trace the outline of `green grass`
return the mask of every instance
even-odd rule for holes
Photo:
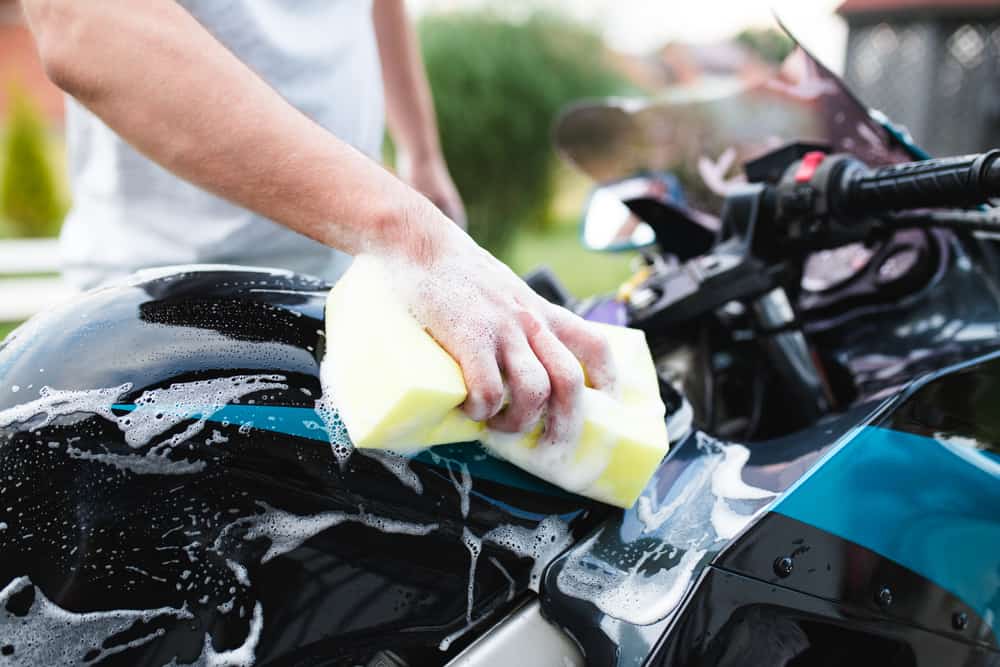
[[[9,333],[20,324],[20,322],[8,323],[4,323],[0,322],[0,340],[3,340],[7,335]]]
[[[548,266],[574,295],[581,298],[603,293],[614,292],[621,283],[631,275],[631,263],[634,253],[602,253],[586,250],[579,242],[576,224],[561,224],[551,229],[543,231],[525,231],[519,234],[504,259],[517,273],[522,275],[542,265]]]

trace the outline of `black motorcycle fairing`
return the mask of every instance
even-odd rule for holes
[[[959,643],[948,637],[916,627],[895,623],[877,614],[871,614],[831,601],[710,566],[697,584],[698,594],[692,597],[653,656],[645,665],[656,667],[837,667],[847,664],[884,667],[935,667],[941,665],[961,665],[971,667],[995,667],[1000,664],[1000,655],[980,645]]]
[[[722,553],[712,566],[815,597],[837,602],[839,607],[858,616],[866,616],[883,623],[913,626],[961,642],[974,643],[995,651],[1000,646],[990,625],[970,606],[955,595],[921,575],[869,549],[778,512],[768,512],[755,526]],[[880,635],[877,625],[867,631],[873,635]]]
[[[1000,327],[995,318],[1000,305],[1000,291],[993,276],[967,251],[966,246],[950,233],[934,233],[935,242],[941,246],[936,274],[923,289],[897,302],[861,305],[828,319],[818,317],[805,322],[806,331],[831,364],[849,377],[857,401],[864,402],[890,395],[919,376],[996,350],[1000,339]]]
[[[1000,659],[992,617],[977,610],[997,606],[995,591],[976,587],[977,573],[996,570],[995,520],[988,517],[995,504],[999,429],[990,407],[1000,393],[1000,357],[995,355],[942,371],[911,386],[881,406],[871,401],[795,435],[754,444],[721,478],[704,474],[715,456],[720,470],[738,449],[697,432],[674,448],[636,507],[603,526],[551,564],[542,597],[544,613],[578,640],[593,665],[834,665],[862,655],[879,664],[919,667],[942,664],[997,665]],[[675,572],[678,583],[669,608],[655,618],[631,619],[627,604],[615,609],[601,602],[601,580],[608,577],[627,592],[663,591],[661,584]],[[567,568],[576,568],[576,579],[595,582],[587,596],[568,591],[561,577]],[[739,520],[722,535],[714,512],[736,512]],[[697,526],[729,539],[704,540],[689,529]],[[854,527],[838,534],[820,526],[832,524],[854,521]],[[925,512],[918,521],[886,520],[913,511]],[[704,550],[684,568],[684,557],[693,545]],[[862,545],[874,535],[879,550]],[[635,604],[647,598],[634,594],[628,600]],[[940,452],[925,464],[924,457],[938,448]],[[803,513],[811,518],[809,524],[795,517]],[[720,496],[715,493],[720,487],[733,490]],[[662,512],[664,521],[649,520]]]
[[[999,477],[996,410],[988,410],[1000,386],[1000,358],[996,354],[941,371],[912,384],[841,440],[842,445],[769,509],[768,513],[719,553],[687,604],[680,620],[665,635],[653,664],[719,664],[730,643],[742,644],[748,653],[762,647],[745,641],[750,610],[768,606],[770,620],[756,632],[773,632],[779,625],[793,637],[794,650],[753,664],[837,664],[850,656],[879,654],[878,663],[913,667],[942,664],[1000,665],[1000,648],[993,626],[999,598],[985,573],[997,571],[996,482]]]
[[[53,663],[89,660],[109,665],[184,664],[228,651],[264,662],[290,659],[297,664],[355,665],[388,648],[418,665],[441,663],[489,623],[481,623],[527,594],[534,562],[486,538],[490,530],[547,541],[546,558],[607,511],[539,483],[472,446],[455,446],[418,462],[358,452],[339,462],[326,433],[339,427],[315,411],[322,392],[318,372],[323,350],[325,286],[284,273],[220,269],[183,271],[91,293],[20,328],[0,349],[0,627],[28,629],[0,633],[0,664],[36,659]]]
[[[684,606],[683,597],[736,532],[753,523],[764,506],[815,466],[840,437],[873,412],[876,406],[866,405],[826,419],[797,435],[756,443],[749,449],[733,443],[723,443],[698,430],[674,444],[636,506],[609,520],[553,562],[547,570],[542,591],[542,612],[578,641],[590,665],[642,665]],[[665,605],[656,619],[629,619],[625,599],[617,610],[610,604],[595,604],[594,599],[602,593],[601,577],[632,587],[633,603],[642,598],[655,605],[666,596],[654,585],[657,579],[674,576],[676,581],[670,592],[673,605]],[[734,522],[723,536],[715,530],[711,515],[720,501],[735,507]],[[713,491],[713,479],[725,477],[727,471],[736,474],[749,488],[730,489],[729,497],[721,497]],[[589,598],[567,590],[566,577],[584,580],[590,574],[595,576]],[[696,558],[685,556],[700,551]]]

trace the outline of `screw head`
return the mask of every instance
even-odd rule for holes
[[[778,577],[785,578],[791,575],[794,566],[794,562],[792,558],[788,556],[780,557],[775,560],[773,568],[775,573]]]
[[[891,605],[893,601],[893,594],[890,588],[886,586],[882,586],[878,591],[875,596],[877,604],[881,607],[887,607]]]
[[[964,630],[968,625],[968,617],[967,613],[963,612],[955,612],[952,617],[952,624],[955,630]]]

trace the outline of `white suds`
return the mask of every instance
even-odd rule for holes
[[[259,503],[265,512],[258,515],[242,518],[230,524],[229,528],[243,525],[248,526],[243,538],[248,541],[266,537],[270,542],[268,550],[261,559],[261,563],[265,563],[280,555],[290,552],[302,545],[305,541],[334,526],[347,522],[359,523],[384,533],[413,535],[418,536],[426,535],[437,529],[438,524],[417,524],[390,519],[363,512],[354,514],[336,511],[318,513],[313,515],[297,515]]]
[[[509,462],[568,491],[587,495],[593,484],[602,477],[610,462],[615,440],[609,438],[585,450],[579,446],[579,438],[571,435],[541,446],[531,447],[524,446],[525,434],[505,433],[487,429],[479,436],[482,443],[492,454]],[[603,414],[623,409],[612,396],[601,391],[585,388],[580,395],[580,404],[576,409],[579,414]]]
[[[165,388],[145,391],[135,402],[135,409],[116,420],[129,446],[137,448],[147,444],[153,438],[190,419],[198,419],[182,432],[171,437],[166,444],[172,446],[179,444],[200,433],[209,418],[228,404],[254,392],[287,389],[284,375],[241,375],[230,377],[171,384]]]
[[[161,635],[163,630],[153,631],[126,644],[105,646],[112,637],[135,626],[138,622],[148,622],[165,618],[190,619],[194,617],[186,609],[162,608],[143,610],[118,610],[75,613],[65,610],[50,601],[39,588],[33,585],[28,577],[18,577],[0,591],[0,635],[4,644],[12,646],[14,658],[22,665],[48,665],[83,664],[88,653],[97,652],[87,663],[98,662],[105,657],[149,642]],[[14,595],[34,586],[34,601],[25,616],[17,616],[6,608]]]
[[[227,559],[226,562],[227,565],[233,573],[239,583],[245,587],[250,587],[251,584],[247,568],[243,565],[231,559]]]
[[[488,560],[494,565],[507,580],[509,585],[506,601],[510,601],[513,600],[516,590],[516,582],[506,569],[496,558],[491,556]]]
[[[218,653],[213,647],[210,634],[206,632],[202,654],[194,664],[200,667],[251,667],[255,662],[255,653],[260,637],[263,626],[263,609],[261,604],[258,600],[255,604],[247,636],[243,643],[236,648]]]
[[[647,532],[660,531],[665,524],[669,527],[665,538],[679,545],[687,544],[699,547],[692,542],[693,537],[701,535],[706,523],[712,527],[715,535],[710,535],[712,541],[731,539],[765,507],[760,502],[748,513],[741,513],[734,510],[730,501],[761,501],[775,498],[773,492],[746,484],[742,479],[742,471],[749,458],[749,450],[743,445],[722,443],[699,431],[697,445],[702,454],[684,473],[686,478],[677,485],[683,490],[668,502],[654,509],[655,498],[643,494],[638,501],[637,514]]]
[[[482,541],[473,534],[468,528],[464,527],[462,540],[470,554],[470,559],[467,594],[467,599],[466,622],[471,624],[474,602],[474,588],[476,567],[478,562],[478,558],[482,550]]]
[[[486,613],[481,616],[470,623],[468,623],[458,630],[442,639],[438,646],[439,650],[443,652],[448,651],[452,643],[479,625],[490,617],[490,613]]]
[[[111,466],[120,470],[146,475],[184,475],[196,473],[202,471],[207,464],[203,461],[174,461],[167,459],[164,454],[150,453],[143,455],[123,455],[108,453],[94,453],[77,449],[67,445],[66,452],[71,459],[87,460]]]
[[[423,493],[423,486],[417,474],[411,469],[409,459],[401,454],[390,450],[364,449],[358,449],[359,453],[375,460],[398,479],[401,484],[409,488],[419,495]]]
[[[635,625],[649,625],[666,617],[680,602],[690,582],[692,573],[705,554],[704,550],[687,550],[674,566],[648,574],[640,570],[648,561],[671,556],[667,550],[672,548],[663,542],[655,549],[643,554],[629,567],[624,569],[596,562],[588,558],[587,547],[594,544],[598,536],[594,536],[579,552],[567,559],[557,577],[557,588],[564,594],[590,601],[608,615]]]
[[[767,506],[765,501],[775,497],[773,492],[746,484],[742,479],[742,471],[749,458],[749,451],[741,445],[723,443],[699,432],[696,440],[700,455],[688,465],[672,488],[680,490],[661,505],[655,496],[641,495],[635,511],[644,529],[634,542],[596,551],[592,549],[601,535],[595,535],[566,561],[557,578],[557,586],[564,594],[591,601],[609,616],[634,624],[645,625],[665,618],[681,601],[697,567],[709,550],[717,550],[738,533]],[[736,511],[733,502],[749,505],[744,512]],[[655,546],[649,547],[647,543],[650,534],[656,534]]]
[[[528,587],[537,592],[539,588],[541,575],[547,565],[572,543],[572,536],[567,525],[556,515],[544,518],[534,529],[511,525],[502,525],[491,530],[482,537],[483,542],[490,542],[509,550],[524,558],[530,558],[534,561]]]
[[[340,416],[339,412],[333,404],[332,389],[326,386],[324,378],[327,374],[323,372],[326,364],[322,364],[320,372],[323,385],[323,396],[315,402],[315,410],[322,420],[334,456],[343,471],[343,469],[355,448],[344,423]]]
[[[132,388],[132,383],[125,383],[117,387],[88,390],[59,390],[44,386],[39,391],[39,398],[29,402],[14,406],[0,412],[0,429],[15,424],[30,424],[30,428],[37,429],[47,426],[57,417],[79,414],[97,414],[112,422],[116,419],[111,407]]]
[[[446,465],[450,480],[455,487],[459,496],[461,513],[464,519],[468,517],[470,502],[470,494],[472,487],[472,478],[467,464],[463,463],[458,463],[461,479],[456,478],[451,466],[451,461],[447,461]]]

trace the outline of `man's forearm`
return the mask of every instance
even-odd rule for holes
[[[387,118],[394,140],[407,159],[417,161],[440,158],[440,147],[432,97],[415,32],[407,16],[404,0],[373,0],[373,16],[383,73]]]
[[[298,112],[208,33],[193,17],[172,0],[125,0],[113,3],[70,0],[22,0],[29,23],[38,40],[41,56],[52,79],[143,153],[176,174],[212,192],[322,242],[352,254],[367,251],[426,253],[433,247],[427,216],[409,214],[430,204],[380,166]],[[421,225],[406,223],[419,218]]]

